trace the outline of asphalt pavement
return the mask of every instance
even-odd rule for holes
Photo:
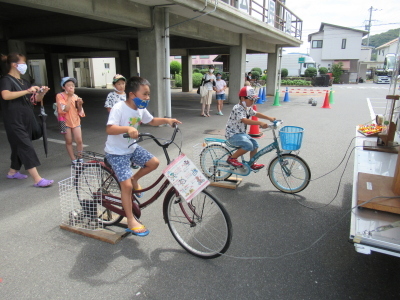
[[[305,133],[300,156],[309,164],[313,180],[304,191],[295,196],[278,192],[270,182],[265,169],[244,178],[236,190],[208,187],[225,206],[231,217],[233,225],[233,241],[225,256],[210,260],[204,260],[190,255],[175,241],[162,218],[162,200],[158,201],[144,210],[141,219],[152,233],[144,238],[130,236],[113,245],[60,229],[61,215],[58,185],[43,189],[35,188],[30,178],[23,180],[6,180],[10,154],[2,119],[0,119],[0,169],[3,176],[0,183],[0,299],[272,299],[399,299],[400,258],[377,253],[366,255],[357,253],[349,240],[353,170],[353,153],[355,126],[372,120],[367,98],[384,100],[389,86],[365,83],[356,85],[333,85],[334,101],[330,109],[322,108],[326,87],[290,90],[289,102],[280,102],[281,106],[273,106],[273,98],[257,106],[258,111],[283,120],[284,124],[304,127]],[[195,92],[189,93],[172,90],[172,115],[182,121],[182,135],[177,138],[178,143],[189,157],[196,161],[198,150],[205,137],[221,138],[233,103],[224,105],[223,116],[216,115],[216,105],[214,99],[210,118],[201,117],[199,97]],[[105,128],[107,113],[103,106],[108,90],[78,89],[77,94],[83,98],[87,117],[82,120],[83,141],[89,151],[103,152],[106,137]],[[51,113],[51,99],[45,99],[48,114],[49,156],[45,158],[41,140],[33,142],[42,163],[38,170],[42,176],[57,182],[70,176],[69,159],[61,136],[58,132],[56,119]],[[166,164],[159,147],[147,140],[143,145],[163,161],[158,170],[144,179],[141,186],[145,186],[157,177]],[[171,128],[143,126],[142,131],[153,133],[157,137],[168,138],[172,132]],[[272,132],[266,131],[259,142],[263,147],[272,141]],[[267,164],[274,156],[273,152],[262,157],[261,162]],[[317,106],[308,105],[309,98],[317,99]],[[177,153],[177,149],[171,149],[172,156]],[[123,231],[118,226],[112,230]]]

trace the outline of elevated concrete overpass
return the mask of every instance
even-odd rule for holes
[[[117,72],[129,77],[139,73],[152,83],[152,100],[149,108],[155,116],[170,116],[169,63],[169,55],[182,55],[183,92],[191,90],[192,75],[191,55],[224,54],[229,56],[229,60],[224,63],[230,74],[230,91],[238,91],[243,85],[246,53],[269,53],[267,90],[272,91],[276,89],[280,47],[298,47],[301,43],[301,20],[278,0],[227,0],[223,1],[213,0],[86,0],[0,0],[0,52],[4,54],[15,51],[26,54],[29,59],[45,59],[48,84],[55,92],[59,91],[59,83],[62,76],[72,76],[73,70],[65,68],[61,74],[60,59],[65,67],[69,58],[116,57]]]

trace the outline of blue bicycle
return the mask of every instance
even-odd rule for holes
[[[276,149],[276,156],[270,162],[268,166],[268,175],[273,185],[279,190],[285,193],[297,193],[303,190],[308,186],[311,176],[311,172],[307,163],[300,157],[292,152],[300,149],[303,135],[303,128],[292,126],[287,126],[280,128],[279,135],[282,146],[281,150],[275,130],[282,124],[282,120],[278,120],[269,125],[273,133],[273,142],[260,150],[255,154],[251,160],[246,161],[242,155],[241,160],[243,167],[235,167],[227,163],[227,159],[238,148],[230,144],[227,140],[212,138],[205,138],[205,146],[200,155],[200,165],[205,176],[214,181],[220,181],[228,179],[233,174],[247,176],[252,172],[256,173],[260,170],[254,170],[249,167],[262,156]]]

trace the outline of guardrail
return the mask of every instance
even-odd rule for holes
[[[295,14],[291,10],[285,6],[284,1],[274,0],[221,0],[224,2],[248,14],[253,17],[274,27],[296,38],[301,40],[302,34],[302,25],[303,21]]]

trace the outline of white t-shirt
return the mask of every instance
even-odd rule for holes
[[[214,79],[212,80],[216,81],[216,79],[215,75],[211,74],[211,75],[208,73],[206,73],[203,77],[205,81],[207,81],[211,79]],[[208,82],[203,85],[208,89],[206,90],[213,90],[213,82]]]
[[[129,107],[126,102],[122,101],[114,105],[110,112],[108,120],[107,125],[130,126],[134,127],[138,130],[140,123],[148,123],[153,120],[153,116],[149,113],[147,109],[139,109],[135,110]],[[135,144],[128,148],[128,146],[134,142],[134,139],[126,138],[123,137],[123,133],[118,135],[108,135],[104,151],[109,154],[120,155],[124,155],[128,154],[133,153],[137,145]]]
[[[126,101],[126,95],[125,93],[121,94],[118,94],[118,93],[114,91],[109,93],[105,102],[105,106],[104,107],[108,108],[112,108],[115,104],[121,101]]]
[[[219,80],[216,80],[216,86],[215,86],[217,90],[216,94],[225,94],[225,90],[219,92],[217,91],[222,89],[226,86],[226,82],[222,79]]]

